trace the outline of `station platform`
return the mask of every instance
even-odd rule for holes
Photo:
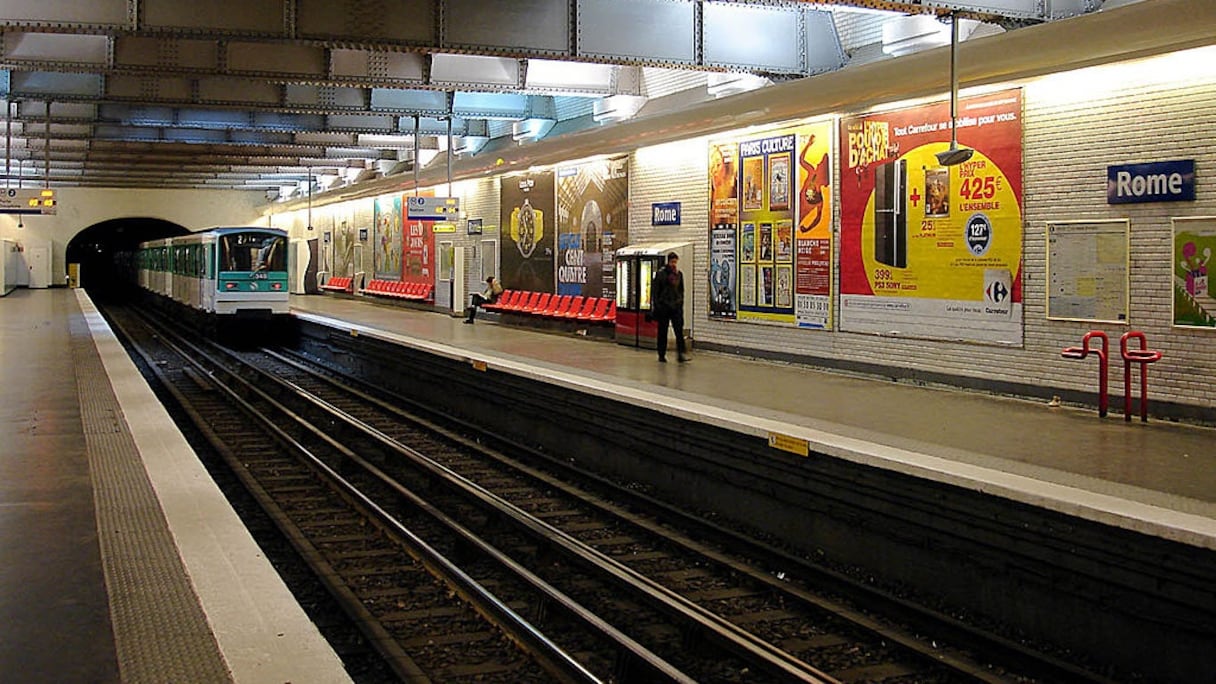
[[[0,680],[28,682],[242,682],[261,683],[350,681],[339,661],[263,555],[82,289],[17,290],[0,301],[0,570]]]
[[[914,385],[720,353],[694,351],[690,364],[658,363],[655,352],[574,335],[542,332],[479,320],[475,325],[463,325],[460,318],[353,298],[305,294],[292,297],[292,314],[314,322],[451,357],[486,363],[496,369],[583,391],[649,406],[655,410],[762,437],[775,433],[809,441],[811,453],[840,458],[1002,497],[1076,517],[1206,549],[1216,549],[1216,429],[1167,422],[1125,423],[1118,414],[1101,420],[1094,411],[979,393]]]

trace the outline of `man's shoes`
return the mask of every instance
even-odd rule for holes
[[[473,320],[467,319],[462,322],[465,324],[473,324],[474,322]]]
[[[681,355],[677,358],[679,363],[684,363],[690,360],[689,359],[686,355]]]
[[[660,356],[657,360],[661,363],[666,363],[667,361],[668,360],[664,357],[666,356]]]

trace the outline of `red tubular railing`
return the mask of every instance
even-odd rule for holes
[[[1136,363],[1140,364],[1140,417],[1142,422],[1147,422],[1148,405],[1147,392],[1147,365],[1162,359],[1162,352],[1148,349],[1145,335],[1139,331],[1128,331],[1121,336],[1121,353],[1124,363],[1124,413],[1125,421],[1131,421],[1131,364]],[[1139,349],[1129,349],[1128,342],[1132,339],[1139,340]]]
[[[1089,331],[1082,337],[1082,346],[1065,348],[1061,352],[1061,357],[1073,359],[1084,359],[1091,353],[1099,357],[1099,417],[1105,417],[1108,412],[1108,379],[1109,339],[1105,332],[1099,331]],[[1101,339],[1101,349],[1091,349],[1090,343],[1093,338]]]

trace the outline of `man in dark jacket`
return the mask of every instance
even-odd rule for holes
[[[652,303],[652,314],[658,324],[657,348],[659,362],[666,362],[666,352],[668,340],[668,324],[672,327],[676,337],[679,363],[687,361],[685,345],[683,312],[684,306],[684,290],[683,275],[678,269],[678,254],[672,253],[667,256],[667,265],[657,273],[652,283],[651,293]]]

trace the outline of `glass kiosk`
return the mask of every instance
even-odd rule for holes
[[[616,279],[616,300],[615,339],[619,344],[653,349],[657,347],[657,322],[649,320],[652,305],[651,296],[651,285],[656,273],[665,267],[667,255],[674,252],[679,255],[680,269],[684,274],[685,299],[684,306],[685,336],[689,336],[691,329],[694,278],[690,277],[693,260],[693,248],[691,243],[665,242],[631,244],[615,251]]]

